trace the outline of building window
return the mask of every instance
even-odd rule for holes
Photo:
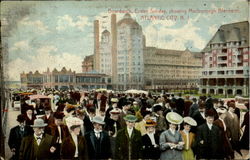
[[[243,57],[243,59],[247,60],[248,59],[248,55],[246,54],[244,54]]]

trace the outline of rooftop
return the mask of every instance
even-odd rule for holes
[[[217,31],[215,34],[207,44],[205,48],[201,51],[203,52],[207,52],[211,51],[210,44],[233,42],[237,42],[244,41],[246,42],[241,44],[242,47],[249,47],[249,22],[247,21],[241,21],[243,22],[239,22],[228,24],[222,25]]]

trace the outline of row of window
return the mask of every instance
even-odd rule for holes
[[[55,75],[55,81],[56,83],[61,82],[59,83],[68,82],[73,82],[73,75]]]
[[[142,82],[142,77],[140,76],[131,76],[130,80],[127,73],[127,75],[119,74],[118,75],[118,82],[126,82],[137,83]]]

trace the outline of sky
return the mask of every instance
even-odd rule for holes
[[[7,27],[1,30],[7,34],[1,37],[3,42],[6,46],[5,73],[6,80],[20,80],[20,73],[32,71],[33,72],[37,70],[42,73],[49,67],[51,71],[54,67],[60,70],[65,66],[68,70],[70,68],[77,72],[81,72],[81,65],[85,56],[93,54],[93,20],[100,20],[100,33],[105,29],[110,29],[110,17],[112,13],[116,13],[118,22],[124,16],[125,12],[129,12],[134,19],[142,26],[143,33],[146,37],[146,45],[166,49],[183,50],[188,49],[195,52],[201,51],[216,32],[221,25],[248,20],[249,16],[248,3],[246,0],[212,0],[206,1],[202,0],[180,1],[166,0],[162,1],[148,0],[139,0],[137,1],[42,1],[38,2],[24,1],[17,2],[11,1],[7,1],[1,2],[1,20]]]

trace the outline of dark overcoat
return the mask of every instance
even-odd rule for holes
[[[226,158],[232,157],[231,158],[234,156],[234,152],[228,138],[227,133],[227,129],[226,131],[223,125],[223,122],[219,119],[218,119],[214,121],[214,125],[216,125],[220,130],[220,135],[221,133],[220,137],[221,135],[222,145],[224,147],[220,147],[219,150],[220,152],[218,153],[221,153],[222,157],[219,158],[223,158],[221,159]]]
[[[31,127],[27,126],[24,127],[24,131],[21,131],[19,124],[18,126],[16,126],[12,128],[11,128],[8,141],[9,148],[12,149],[14,148],[15,150],[15,155],[11,158],[14,159],[20,159],[18,158],[19,156],[19,147],[20,149],[22,139],[27,136],[33,134],[33,131]]]
[[[73,159],[75,154],[76,147],[71,135],[67,136],[69,137],[64,138],[62,143],[61,146],[61,158],[64,159]],[[84,160],[88,159],[87,143],[86,142],[85,138],[82,136],[77,136],[78,142],[78,156],[80,160]]]
[[[128,133],[126,126],[125,128],[118,131],[116,139],[115,155],[115,159],[125,160],[130,159],[138,159],[142,157],[142,139],[140,131],[139,131],[134,128],[130,139]]]
[[[111,131],[113,136],[114,133],[115,135],[115,126],[114,126],[116,123],[117,131],[121,129],[121,125],[120,125],[119,121],[116,121],[110,118],[106,118],[105,121],[105,125],[104,129],[108,132]]]
[[[56,150],[53,156],[54,156],[55,159],[59,159],[60,157],[61,151],[60,153],[61,145],[60,140],[59,133],[57,125],[53,124],[49,126],[47,132],[48,134],[52,135],[56,144],[56,146],[55,144]],[[61,128],[61,140],[62,140],[66,137],[68,137],[70,133],[69,134],[68,127],[66,125],[62,125],[60,126]]]
[[[110,140],[109,136],[107,132],[103,131],[100,133],[100,137],[98,140],[96,137],[94,131],[90,131],[85,135],[86,143],[87,141],[88,151],[89,159],[106,159],[111,158],[111,151]]]
[[[142,136],[142,153],[143,159],[159,159],[160,157],[159,139],[159,135],[158,137],[156,134],[154,136],[155,142],[157,146],[152,145],[152,143],[149,136],[147,135],[149,134],[146,134]]]
[[[220,131],[218,127],[214,125],[213,125],[211,130],[210,131],[208,127],[206,122],[197,128],[196,137],[196,138],[194,145],[195,149],[196,147],[197,159],[215,159],[219,157],[220,157],[219,148],[220,147],[222,147],[221,142]],[[203,141],[203,143],[200,142]]]
[[[53,137],[47,134],[44,134],[40,143],[40,145],[38,145],[34,136],[35,135],[31,135],[23,138],[20,149],[19,155],[19,159],[22,160],[32,160],[37,159],[35,160],[51,159],[52,157],[52,152],[51,154],[50,149],[54,144]]]
[[[244,115],[244,119],[241,125],[241,127],[242,127],[246,126],[245,127],[242,138],[241,137],[240,144],[242,149],[249,149],[249,111]]]
[[[226,126],[228,130],[228,136],[229,140],[231,138],[230,144],[231,143],[233,149],[237,149],[239,147],[240,131],[240,127],[239,120],[236,114],[234,112],[233,115],[235,116],[231,117],[233,116],[228,112],[227,111],[226,116],[224,120],[226,125]]]

